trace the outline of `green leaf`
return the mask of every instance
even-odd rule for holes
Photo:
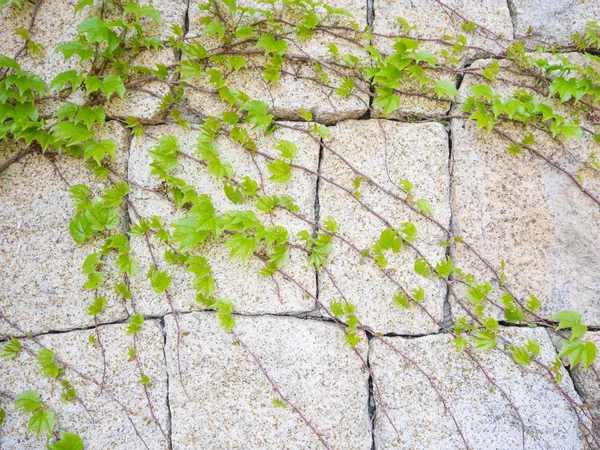
[[[474,343],[473,347],[474,347],[475,351],[488,351],[496,347],[497,343],[496,338],[494,333],[489,331],[477,331],[475,334],[476,337],[472,339]]]
[[[9,68],[13,69],[17,71],[20,70],[20,65],[13,59],[9,57],[4,55],[0,55],[0,67],[3,68]],[[2,5],[0,3],[0,9]]]
[[[171,225],[175,230],[173,234],[173,241],[179,244],[179,250],[184,252],[192,249],[202,242],[210,235],[210,231],[206,230],[200,230],[196,223],[196,218],[192,216],[187,216],[174,222]]]
[[[298,150],[297,146],[292,142],[285,140],[279,140],[276,145],[275,148],[280,151],[282,157],[285,158],[292,159],[296,157]]]
[[[113,188],[105,191],[101,198],[105,206],[109,208],[115,208],[121,205],[125,196],[130,192],[129,186],[126,182],[122,181],[115,184]]]
[[[566,310],[558,313],[551,318],[552,321],[558,321],[559,323],[556,329],[557,331],[563,329],[567,328],[571,328],[581,322],[581,316],[578,312],[570,310]]]
[[[393,298],[393,302],[398,308],[403,309],[408,309],[410,306],[408,298],[404,292],[398,292],[394,294]]]
[[[351,77],[346,77],[343,81],[341,85],[336,89],[336,93],[341,96],[344,97],[349,97],[352,92],[355,86],[354,81]]]
[[[21,393],[15,397],[14,405],[15,404],[14,410],[15,412],[21,409],[23,410],[21,414],[29,413],[34,411],[42,406],[42,402],[40,396],[36,391],[30,390],[26,390]]]
[[[232,203],[237,204],[243,204],[244,202],[244,198],[242,192],[236,187],[231,184],[225,182],[224,187],[224,191],[226,196]]]
[[[144,316],[140,313],[139,312],[134,314],[130,317],[129,322],[126,328],[126,333],[129,334],[133,334],[137,333],[140,329],[144,322]]]
[[[164,292],[169,286],[171,282],[172,278],[167,272],[163,270],[151,269],[148,274],[148,278],[150,279],[152,287],[157,294]]]
[[[256,44],[257,47],[261,47],[265,49],[265,55],[268,55],[270,53],[281,55],[286,51],[288,47],[288,43],[283,40],[276,40],[272,34],[266,33],[268,34],[263,34]]]
[[[86,212],[86,217],[92,229],[97,231],[110,230],[114,228],[118,225],[119,218],[117,210],[113,208],[108,208],[99,202],[95,202]]]
[[[419,274],[425,278],[428,278],[430,273],[430,269],[428,264],[426,260],[422,258],[419,258],[415,260],[414,265],[414,271],[418,274]]]
[[[53,351],[45,348],[38,351],[36,358],[38,362],[41,366],[43,374],[51,378],[58,378],[60,373],[60,369],[55,362],[55,355]]]
[[[70,84],[73,91],[75,91],[82,83],[85,75],[83,72],[79,72],[75,70],[69,70],[59,74],[54,78],[50,84],[49,88],[50,90],[54,89],[58,92],[59,91],[68,84]]]
[[[530,295],[526,303],[526,307],[532,312],[536,312],[540,307],[541,306],[538,298],[534,296]]]
[[[331,301],[330,304],[330,309],[333,315],[337,317],[343,317],[344,315],[343,306],[341,302],[337,301]]]
[[[400,103],[400,99],[398,95],[394,94],[392,90],[388,89],[379,88],[378,91],[379,94],[375,100],[373,105],[383,108],[383,115],[386,116],[399,109]]]
[[[299,111],[299,117],[303,119],[308,122],[312,121],[313,117],[312,113],[309,111],[303,108],[300,108]]]
[[[245,232],[238,232],[229,237],[229,238],[225,243],[226,247],[231,249],[230,258],[232,258],[236,256],[240,257],[243,263],[246,263],[247,261],[253,253],[256,247],[256,239],[253,237],[248,237]]]
[[[91,316],[95,316],[101,314],[105,308],[107,304],[107,302],[105,298],[101,296],[100,297],[96,297],[93,302],[88,308],[88,310],[87,314]]]
[[[437,82],[435,87],[435,91],[438,97],[443,98],[447,98],[451,100],[454,100],[458,94],[458,91],[454,83],[450,81],[441,79]]]
[[[34,411],[28,423],[28,430],[33,430],[38,436],[44,432],[52,435],[54,429],[55,423],[55,413],[46,409],[39,409]]]
[[[269,180],[280,183],[287,182],[291,177],[291,169],[290,165],[286,162],[281,160],[276,160],[271,163],[267,165],[267,168],[272,175]]]
[[[54,137],[61,141],[65,141],[65,145],[70,146],[75,145],[88,140],[94,135],[94,131],[81,124],[76,124],[72,122],[62,121],[52,126],[50,130]]]
[[[17,357],[21,349],[20,341],[15,338],[11,338],[8,342],[5,343],[2,349],[2,353],[0,354],[0,358],[5,359],[13,359]]]
[[[596,345],[592,341],[588,341],[584,343],[581,361],[584,367],[584,370],[587,371],[589,367],[594,361],[596,357],[597,351]]]
[[[48,444],[48,450],[84,450],[84,443],[77,433],[73,433],[61,432],[61,440],[53,444]]]
[[[229,330],[233,328],[235,324],[235,321],[232,316],[232,313],[234,309],[234,306],[231,301],[222,299],[215,302],[213,306],[217,309],[217,316],[219,320],[221,327],[225,330]]]
[[[84,150],[84,161],[86,161],[92,157],[100,166],[103,158],[108,155],[110,159],[114,160],[117,150],[116,144],[113,140],[109,139],[105,139],[100,141],[90,140],[85,143]]]
[[[450,274],[452,272],[453,266],[452,262],[449,256],[447,256],[446,259],[442,259],[441,261],[436,264],[436,270],[439,275],[444,278],[447,278]]]
[[[179,71],[182,80],[188,80],[188,79],[200,76],[202,72],[202,67],[200,63],[196,61],[192,60],[184,60],[179,63]]]
[[[522,365],[526,365],[530,363],[531,361],[531,357],[527,350],[523,348],[513,347],[510,348],[512,354],[515,361],[516,362]]]
[[[119,76],[113,75],[108,75],[102,80],[95,76],[90,76],[86,78],[85,83],[87,94],[89,95],[99,90],[102,91],[108,101],[114,92],[122,99],[126,90],[122,80]]]
[[[279,408],[283,408],[283,409],[287,408],[287,404],[280,399],[279,397],[276,397],[272,399],[272,403],[274,407]]]
[[[426,199],[422,198],[417,201],[417,205],[418,211],[422,212],[426,214],[433,214],[433,210],[430,204]]]
[[[391,249],[395,254],[399,251],[402,245],[402,238],[398,236],[397,232],[392,228],[387,228],[381,232],[378,242],[378,244],[381,250],[386,250]]]

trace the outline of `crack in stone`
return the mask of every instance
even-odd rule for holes
[[[516,25],[517,15],[513,2],[513,0],[507,0],[507,8],[508,8],[511,21],[512,29],[513,29],[512,38],[513,40],[516,39]]]
[[[376,416],[377,411],[374,394],[374,383],[372,375],[372,369],[370,361],[371,343],[373,336],[367,332],[368,343],[366,361],[367,367],[369,368],[368,387],[368,398],[367,402],[368,413],[371,424],[371,450],[376,450],[375,439],[375,423],[377,415]]]
[[[451,127],[448,127],[447,133],[448,137],[448,167],[449,185],[448,198],[450,214],[449,227],[450,231],[453,232],[453,218],[454,218],[452,206],[453,198],[453,140]],[[453,317],[450,302],[450,290],[448,286],[446,288],[446,293],[443,305],[442,330],[448,332],[451,328],[453,324]],[[445,254],[446,258],[451,258],[451,245],[446,248]],[[457,89],[460,87],[460,79]],[[449,111],[451,111],[454,105],[452,105]]]
[[[166,395],[167,417],[167,429],[168,441],[169,449],[173,450],[172,439],[172,414],[170,402],[170,380],[168,368],[167,363],[166,348],[167,344],[167,339],[165,321],[163,316],[159,321],[159,325],[161,329],[163,336],[163,351],[164,363],[166,378]]]

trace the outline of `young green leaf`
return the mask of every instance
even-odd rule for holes
[[[291,168],[289,164],[284,161],[280,160],[276,160],[271,163],[267,165],[267,168],[272,175],[269,180],[280,183],[287,182],[291,177]]]
[[[2,349],[2,353],[0,354],[0,358],[5,359],[13,359],[17,357],[21,349],[20,341],[15,338],[11,338],[8,342],[5,343]]]
[[[14,405],[14,410],[15,412],[22,409],[21,414],[29,413],[34,411],[42,406],[42,402],[40,396],[36,391],[30,390],[25,390],[15,397]]]
[[[73,433],[61,432],[61,439],[55,443],[52,444],[48,444],[48,450],[84,450],[84,443],[77,433]]]

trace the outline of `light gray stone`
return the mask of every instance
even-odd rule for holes
[[[295,284],[287,280],[280,274],[275,274],[273,278],[259,275],[264,263],[253,257],[244,266],[239,258],[230,259],[230,251],[222,245],[226,239],[224,235],[217,244],[212,239],[198,246],[197,251],[209,261],[216,283],[215,298],[228,298],[234,303],[237,312],[251,314],[274,313],[299,313],[314,309],[314,301],[303,294]],[[287,183],[274,183],[268,180],[270,173],[266,168],[266,161],[262,156],[256,155],[256,167],[251,157],[242,147],[228,138],[220,137],[215,141],[223,159],[230,162],[235,174],[234,178],[240,182],[246,174],[259,183],[262,177],[267,195],[288,194],[294,198],[300,209],[299,214],[314,221],[314,201],[316,193],[316,178],[298,169],[292,169],[293,176]],[[236,206],[228,200],[223,191],[223,182],[208,174],[207,169],[196,162],[180,157],[181,164],[176,174],[197,188],[198,193],[210,195],[218,214],[231,210],[253,210],[262,221],[269,226],[282,225],[288,229],[291,242],[299,243],[295,235],[301,230],[307,229],[312,233],[312,227],[286,211],[278,210],[269,215],[256,210],[250,201]],[[171,311],[165,295],[154,293],[144,278],[151,263],[151,259],[145,241],[140,238],[132,239],[132,250],[140,264],[140,268],[132,283],[133,294],[139,309],[146,314],[163,314]],[[299,150],[294,162],[316,172],[318,164],[319,145],[309,136],[298,131],[281,128],[268,137],[255,136],[258,150],[277,157],[279,152],[275,147],[277,140],[284,139],[295,142]],[[158,187],[157,177],[150,175],[148,150],[156,143],[149,137],[135,139],[131,148],[129,171],[129,179],[143,186]],[[172,202],[148,192],[134,189],[131,197],[137,212],[143,217],[161,214],[167,224],[183,216],[184,211],[174,211]],[[195,300],[195,294],[191,284],[192,276],[179,267],[168,267],[173,276],[173,281],[169,290],[176,310],[187,310],[199,307]],[[307,263],[307,256],[302,250],[291,248],[290,253],[290,262],[282,269],[311,292],[315,292],[315,272]],[[169,126],[148,127],[148,134],[156,138],[166,134],[175,135],[181,141],[181,150],[189,154],[194,154],[199,131],[184,131],[179,126]],[[160,261],[165,247],[158,247],[153,240]]]
[[[88,70],[90,66],[89,62],[81,64],[77,56],[72,57],[69,61],[64,61],[63,55],[54,51],[58,45],[76,39],[79,24],[90,17],[101,14],[102,2],[97,1],[91,6],[84,7],[79,13],[74,13],[78,0],[48,0],[41,3],[32,30],[32,40],[45,46],[45,52],[41,56],[23,52],[17,60],[22,68],[39,75],[48,85],[58,73],[68,70]],[[155,95],[131,88],[126,93],[123,100],[115,95],[105,107],[107,114],[124,116],[131,115],[144,118],[152,118],[160,112],[159,104],[162,96],[168,92],[168,86],[158,82],[146,82],[137,86],[154,93]],[[6,6],[0,16],[0,54],[13,57],[22,45],[21,39],[13,35],[14,28],[28,28],[34,5],[30,2],[24,2],[21,7],[11,4]],[[162,16],[158,25],[150,18],[142,19],[142,28],[148,37],[155,36],[166,42],[167,36],[171,35],[171,26],[176,25],[184,29],[187,2],[182,0],[152,1],[145,0],[139,3],[143,5],[152,4]],[[131,60],[131,65],[142,65],[153,68],[159,63],[167,65],[176,62],[176,56],[171,47],[157,50],[145,50]],[[45,114],[51,114],[61,105],[53,101],[43,101],[42,109]],[[115,19],[121,15],[114,6],[108,5],[104,12],[105,20]],[[83,88],[70,95],[69,101],[83,103]],[[111,72],[110,65],[107,73]]]
[[[586,324],[600,325],[600,308],[597,301],[600,288],[600,257],[592,250],[600,247],[600,208],[588,197],[584,195],[568,177],[525,149],[516,156],[506,150],[509,144],[499,135],[476,129],[476,122],[456,119],[451,124],[453,140],[453,224],[456,234],[463,236],[494,268],[499,269],[503,259],[506,263],[507,284],[513,293],[521,299],[531,295],[538,297],[541,303],[540,316],[548,318],[565,308],[580,311]],[[497,127],[519,141],[530,131],[535,137],[534,148],[569,172],[583,177],[585,188],[600,197],[600,180],[593,170],[583,166],[592,152],[599,153],[600,145],[594,142],[592,136],[584,132],[581,142],[575,139],[556,141],[542,131],[530,127],[526,131],[508,124],[499,123]],[[478,279],[492,281],[492,275],[475,256],[462,245],[457,244],[452,252],[455,263]],[[504,71],[502,77],[518,84],[498,81],[494,86],[495,92],[505,96],[533,82],[525,77],[514,78]],[[480,77],[466,76],[459,92],[459,103],[464,101],[471,85],[483,83]],[[540,98],[566,117],[565,107],[550,100]],[[490,305],[488,313],[503,317],[498,309]],[[502,304],[497,291],[489,297],[493,301]],[[461,308],[453,304],[453,314],[463,314]],[[584,58],[569,54],[570,59],[576,63]],[[473,67],[484,67],[487,61],[479,61]],[[581,115],[582,125],[589,126],[587,118]]]
[[[593,430],[596,436],[596,439],[600,439],[600,385],[599,380],[600,366],[600,362],[598,356],[586,372],[580,364],[579,364],[569,371],[574,383],[575,388],[582,398],[585,404],[589,406],[591,415],[595,423]],[[559,334],[549,330],[550,337],[556,348],[559,353],[566,338],[570,337],[570,330],[565,330]],[[582,338],[583,341],[591,341],[600,349],[600,332],[596,331],[589,331]],[[568,358],[563,358],[563,364],[567,367],[569,363]]]
[[[27,389],[38,391],[45,406],[55,413],[56,430],[80,434],[86,450],[126,449],[131,450],[143,449],[162,450],[169,448],[166,441],[152,417],[140,378],[137,363],[129,358],[128,352],[133,346],[133,337],[126,334],[125,325],[106,325],[99,327],[100,338],[106,350],[107,367],[104,391],[100,393],[100,387],[67,368],[63,377],[71,383],[81,401],[63,402],[60,397],[64,390],[60,381],[44,377],[35,358],[23,350],[16,360],[0,359],[0,384],[4,393],[14,397]],[[167,377],[163,349],[163,337],[161,329],[157,321],[146,321],[137,335],[137,353],[143,372],[151,380],[148,389],[155,416],[164,430],[168,434]],[[89,339],[97,334],[93,329],[37,337],[40,343],[54,351],[56,356],[86,376],[94,379],[101,385],[103,370],[103,361],[100,348],[91,344]],[[3,449],[10,450],[31,449],[38,450],[46,449],[45,436],[37,437],[34,432],[26,432],[30,414],[13,413],[13,403],[0,395],[0,407],[8,411],[7,420],[0,431],[0,440]],[[22,346],[36,352],[41,348],[31,341],[23,340]],[[129,418],[111,396],[117,399],[130,410]],[[135,425],[143,440],[137,436],[130,419]]]
[[[22,68],[34,72],[48,83],[57,75],[64,71],[74,69],[81,69],[77,56],[65,62],[62,54],[55,52],[55,48],[60,44],[74,39],[77,34],[77,29],[80,23],[100,11],[101,1],[96,1],[94,5],[85,7],[79,14],[74,13],[78,0],[49,0],[41,3],[37,12],[31,36],[33,41],[41,44],[46,48],[43,56],[33,55],[29,52],[23,52],[18,61]],[[24,41],[13,33],[16,28],[28,28],[34,9],[34,2],[23,2],[21,7],[11,3],[5,6],[0,16],[0,54],[13,57],[22,46]]]
[[[68,191],[69,186],[60,178],[59,171],[70,185],[82,183],[88,185],[94,194],[99,195],[110,184],[94,180],[94,176],[81,160],[74,160],[69,157],[56,158],[52,155],[33,154],[12,165],[0,175],[0,258],[3,262],[0,266],[0,307],[8,318],[15,321],[28,332],[38,333],[51,330],[64,330],[93,325],[93,318],[87,315],[87,308],[94,298],[94,292],[83,287],[87,277],[81,271],[82,263],[89,254],[97,250],[100,240],[94,240],[82,245],[77,244],[70,235],[69,223],[75,214],[75,205]],[[103,130],[97,133],[97,139],[111,138],[117,143],[119,150],[114,168],[121,173],[125,172],[127,157],[126,148],[127,140],[125,128],[115,122],[107,122]],[[100,293],[109,301],[105,312],[99,316],[100,322],[122,320],[127,314],[126,309],[112,289]],[[1,161],[20,149],[4,143],[4,148],[0,148]],[[110,284],[116,280],[117,271],[110,267],[106,267]],[[0,333],[17,334],[5,323],[0,323]]]
[[[188,396],[183,392],[177,368],[176,329],[172,315],[166,317],[167,339],[167,363],[171,382],[169,396],[173,423],[172,436],[174,449],[207,448],[315,449],[323,447],[317,437],[292,408],[275,407],[271,401],[278,396],[253,358],[240,343],[239,338],[258,359],[281,393],[291,401],[313,425],[332,449],[358,449],[367,450],[371,448],[371,426],[368,413],[368,375],[360,359],[344,341],[343,332],[333,324],[293,318],[271,317],[236,317],[235,334],[219,329],[217,317],[213,313],[197,312],[180,316],[181,325],[186,333],[181,339],[180,354],[183,378]],[[361,342],[357,349],[365,358],[366,336],[360,332]]]
[[[586,23],[600,20],[600,2],[596,0],[555,0],[548,2],[541,0],[507,0],[512,13],[516,38],[518,39],[527,34],[531,26],[531,41],[525,40],[525,42],[534,46],[539,44],[546,45],[573,45],[572,36],[577,33],[585,33]]]
[[[482,367],[498,387],[493,388],[485,375],[469,357],[455,349],[450,334],[441,334],[412,339],[398,338],[383,338],[414,363],[407,361],[383,342],[372,340],[369,359],[373,373],[380,386],[384,407],[398,431],[397,435],[383,414],[376,395],[377,415],[375,421],[375,449],[407,449],[420,448],[457,449],[465,447],[450,415],[427,378],[418,370],[417,365],[428,375],[459,425],[470,449],[511,449],[522,448],[522,427],[517,415],[502,393],[503,390],[518,410],[525,427],[525,448],[575,449],[584,447],[576,416],[566,399],[553,384],[544,370],[532,364],[524,368],[498,349],[475,355]],[[501,330],[501,335],[516,345],[522,345],[530,338],[540,343],[541,351],[539,357],[544,364],[551,365],[556,353],[544,329],[506,328]],[[567,372],[561,368],[563,378],[560,387],[577,405],[579,400]]]
[[[247,67],[235,72],[231,72],[227,77],[227,86],[244,92],[254,99],[263,101],[271,106],[271,112],[277,119],[288,120],[298,120],[300,108],[311,111],[315,120],[321,123],[334,123],[341,120],[361,117],[367,111],[369,104],[369,86],[365,83],[358,83],[353,95],[346,97],[337,96],[334,91],[341,83],[345,72],[342,68],[331,65],[333,61],[328,49],[330,42],[337,46],[341,54],[350,54],[363,59],[366,55],[360,46],[322,32],[317,32],[305,42],[289,45],[287,53],[302,57],[318,58],[329,78],[327,83],[314,82],[306,78],[320,79],[311,62],[292,62],[286,59],[283,65],[281,80],[270,85],[263,79],[260,72],[267,59],[261,55],[246,55]],[[220,103],[218,94],[210,93],[215,87],[208,83],[208,76],[192,79],[192,85],[202,90],[190,88],[186,90],[186,99],[190,106],[203,114],[217,115],[227,108]],[[337,0],[328,3],[333,6],[347,9],[354,15],[360,29],[366,27],[366,3],[349,0]],[[201,18],[209,14],[199,9],[205,0],[195,0],[190,3],[189,17],[190,21],[189,36],[198,36],[202,34]],[[197,39],[211,50],[220,48],[220,42],[214,38],[201,36]],[[324,23],[330,25],[343,24],[349,27],[349,22],[338,18],[329,18]],[[259,2],[245,1],[238,3],[242,6],[269,9]],[[281,18],[291,24],[295,24],[300,18],[288,12]],[[241,52],[257,50],[254,43],[235,47]],[[263,15],[257,13],[252,20],[257,21],[264,19]],[[226,71],[226,65],[217,65],[218,69]],[[292,26],[281,25],[293,31]],[[354,38],[353,32],[348,37]],[[243,21],[250,22],[250,18]]]
[[[461,28],[463,21],[457,14],[461,15],[466,19],[483,26],[493,34],[501,36],[506,39],[512,38],[512,23],[507,3],[493,0],[483,0],[476,2],[472,2],[461,0],[451,0],[442,2],[449,8],[444,8],[441,2],[434,0],[390,0],[383,2],[374,2],[374,9],[375,16],[373,26],[374,32],[390,36],[405,35],[396,18],[404,18],[410,25],[416,27],[408,37],[416,39],[439,39],[445,36],[452,38],[462,34],[467,38],[467,45],[479,47],[481,50],[495,53],[500,51],[502,44],[481,35],[486,33],[474,31],[468,34]],[[394,40],[387,37],[376,36],[376,43],[384,50],[391,51]],[[444,48],[450,48],[438,43],[423,41],[420,46],[431,51],[438,51]],[[467,51],[466,56],[473,57],[474,51]],[[457,15],[450,11],[455,10]]]
[[[448,137],[441,123],[407,124],[382,120],[347,121],[330,128],[332,138],[328,146],[343,156],[350,164],[387,189],[404,198],[397,184],[401,179],[409,179],[415,186],[414,199],[426,198],[432,206],[434,217],[448,228],[450,219],[448,158],[449,154]],[[372,261],[363,260],[360,255],[340,240],[333,238],[331,254],[328,259],[327,267],[343,294],[339,292],[325,273],[320,274],[320,298],[325,304],[341,299],[342,294],[356,307],[358,320],[380,332],[391,332],[417,334],[438,331],[438,325],[415,305],[409,310],[399,310],[392,304],[392,296],[399,290]],[[320,217],[322,222],[331,216],[339,224],[339,233],[362,250],[374,245],[387,227],[383,222],[361,206],[354,197],[322,179],[319,188]],[[360,187],[361,200],[399,229],[404,222],[411,221],[418,229],[417,247],[433,265],[445,255],[445,249],[438,244],[445,238],[443,232],[433,224],[410,210],[399,201],[363,181]],[[413,267],[417,254],[406,246],[395,256],[390,250],[386,254],[390,264],[385,269],[409,292],[419,285],[427,292],[423,304],[437,321],[441,321],[446,288],[440,280],[426,279],[414,273]],[[323,175],[351,190],[356,176],[346,164],[325,147],[321,170]]]
[[[467,45],[477,47],[477,49],[466,49],[463,53],[455,55],[460,61],[460,65],[446,64],[450,71],[441,67],[426,70],[426,75],[436,82],[441,79],[456,82],[456,77],[452,70],[460,69],[463,64],[472,60],[476,57],[485,57],[492,53],[498,53],[503,50],[502,45],[509,45],[504,41],[499,42],[483,37],[481,32],[465,33],[461,28],[463,21],[434,0],[390,0],[374,3],[374,16],[373,29],[376,34],[374,41],[376,48],[386,54],[391,54],[395,51],[393,47],[395,38],[405,34],[397,20],[398,17],[404,18],[410,25],[416,27],[407,37],[420,40],[419,49],[433,52],[443,62],[442,49],[452,53],[452,47],[432,41],[448,36],[450,40],[461,34],[467,38]],[[469,20],[484,26],[491,32],[508,39],[512,38],[512,25],[506,2],[494,0],[476,1],[452,0],[444,2],[448,7]],[[422,86],[407,71],[402,77],[399,91],[400,103],[398,112],[391,115],[395,118],[413,115],[430,117],[441,116],[447,113],[451,105],[449,101],[436,99],[435,92]],[[382,114],[381,108],[375,106],[375,113]]]
[[[169,87],[165,82],[150,81],[131,86],[126,92],[123,99],[114,96],[106,107],[107,114],[122,116],[133,116],[148,119],[153,118],[161,113],[160,104],[162,97],[169,93]],[[187,0],[141,0],[139,5],[153,5],[160,14],[161,20],[157,25],[152,18],[143,18],[142,25],[146,36],[154,36],[159,38],[163,43],[167,43],[167,38],[173,35],[171,26],[177,26],[184,30],[188,4]],[[164,48],[156,50],[148,49],[141,52],[130,61],[133,66],[142,66],[154,69],[159,63],[168,66],[173,64],[178,60],[178,56],[169,45]],[[147,75],[140,75],[141,79]]]

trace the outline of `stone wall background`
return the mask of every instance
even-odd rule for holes
[[[205,246],[219,288],[218,297],[230,298],[236,306],[236,337],[220,330],[214,313],[199,310],[189,285],[190,274],[175,271],[171,293],[184,334],[181,340],[183,387],[176,352],[177,330],[166,300],[152,291],[142,280],[151,260],[146,247],[132,242],[132,251],[140,263],[139,280],[132,282],[137,310],[147,318],[139,342],[142,371],[152,379],[147,392],[155,408],[149,412],[136,365],[127,357],[132,338],[123,332],[133,307],[111,297],[97,329],[109,351],[105,370],[98,349],[87,342],[96,329],[86,310],[94,295],[82,287],[85,278],[78,269],[93,245],[77,246],[69,236],[68,225],[74,209],[65,184],[85,183],[100,191],[105,188],[75,162],[32,154],[0,174],[0,314],[0,341],[16,335],[33,348],[39,343],[49,347],[72,368],[70,378],[90,411],[60,401],[61,388],[38,373],[34,356],[25,353],[17,360],[0,360],[0,390],[12,397],[25,389],[37,389],[57,415],[61,429],[80,433],[88,449],[172,449],[320,448],[319,440],[292,410],[273,407],[273,388],[238,340],[252,349],[281,390],[302,410],[334,449],[464,448],[452,420],[460,422],[470,448],[520,448],[524,426],[527,448],[575,449],[585,447],[576,415],[551,385],[511,362],[504,354],[484,354],[482,360],[488,374],[510,395],[521,414],[519,421],[499,390],[491,391],[489,380],[453,348],[447,325],[461,315],[442,282],[419,278],[412,270],[413,258],[401,253],[390,259],[390,271],[411,286],[422,285],[428,294],[424,304],[435,316],[433,321],[417,309],[402,311],[392,305],[393,283],[349,248],[335,242],[327,267],[342,291],[347,292],[361,322],[384,335],[383,342],[361,332],[362,343],[354,351],[344,343],[342,332],[325,317],[313,298],[327,304],[340,296],[331,279],[306,266],[301,254],[292,255],[288,272],[311,290],[308,296],[283,277],[273,282],[258,275],[258,267],[229,260],[222,248]],[[327,96],[291,74],[270,90],[243,70],[234,82],[240,89],[270,104],[278,120],[296,120],[299,108],[311,110],[315,121],[328,126],[332,137],[329,146],[386,189],[395,190],[393,181],[408,177],[415,185],[415,197],[428,199],[438,220],[473,243],[496,266],[506,259],[506,273],[522,297],[535,292],[542,302],[541,315],[546,318],[563,309],[577,309],[591,329],[585,337],[600,342],[600,209],[570,185],[561,174],[524,154],[516,158],[505,151],[506,144],[459,118],[446,125],[437,122],[408,123],[401,116],[380,120],[367,114],[369,98],[328,101]],[[533,38],[564,45],[591,20],[600,20],[600,2],[580,0],[457,0],[446,2],[468,18],[512,39],[533,27]],[[362,211],[351,197],[306,171],[296,170],[287,185],[266,184],[269,193],[290,193],[296,200],[303,215],[318,223],[330,216],[339,221],[340,233],[364,249],[386,227]],[[396,15],[417,26],[419,37],[432,38],[460,27],[432,0],[335,1],[335,5],[350,9],[360,23],[382,33],[393,31]],[[297,130],[283,129],[258,144],[267,155],[275,156],[274,139],[289,139],[301,149],[296,164],[348,187],[356,175],[330,151]],[[50,49],[74,36],[77,23],[100,8],[98,1],[74,17],[74,1],[45,0],[38,11],[34,39]],[[420,229],[419,249],[433,262],[447,254],[438,244],[444,233],[394,200],[367,186],[360,190],[366,203],[395,223],[411,221]],[[154,142],[146,137],[130,138],[121,123],[109,121],[104,132],[119,144],[118,169],[141,187],[153,187],[157,181],[149,174],[147,152]],[[166,37],[174,23],[191,35],[198,34],[199,0],[151,1],[165,20],[158,33]],[[471,85],[482,81],[469,74],[455,78],[460,93],[456,104],[411,96],[401,97],[401,112],[436,117],[456,110]],[[561,389],[599,414],[600,387],[592,372],[562,370]],[[26,430],[26,418],[11,413],[0,431],[0,449],[44,449],[44,441]],[[160,115],[157,97],[134,90],[111,104],[106,113],[154,118]],[[0,19],[0,54],[12,55],[20,44],[10,30],[28,23],[34,5],[27,3],[21,8],[5,7]],[[501,333],[518,343],[534,337],[542,344],[541,358],[551,365],[562,338],[543,328],[503,326]],[[212,195],[214,204],[222,212],[235,207],[224,197],[220,184],[190,163],[177,174]],[[42,60],[25,55],[20,63],[49,79],[71,67],[50,51]],[[259,177],[247,153],[225,141],[220,148],[240,176]],[[159,214],[175,218],[170,206],[135,188],[130,197],[142,215]],[[447,250],[456,264],[489,279],[481,265],[458,245]],[[166,124],[147,128],[148,135],[176,134],[186,148],[194,146],[196,134]],[[199,89],[185,99],[193,109],[215,114],[215,98]],[[571,155],[586,155],[600,148],[589,136],[568,146]],[[289,214],[278,212],[273,219],[296,232],[308,226]],[[486,65],[482,54],[466,52],[462,68]],[[407,358],[423,365],[448,403],[444,404],[426,378]],[[548,154],[559,154],[555,143],[546,136],[538,136]],[[85,381],[77,371],[98,380],[106,370],[105,388]],[[152,61],[176,62],[178,56],[166,50]],[[130,409],[138,437],[115,397]],[[0,147],[0,162],[17,150],[13,146]],[[304,44],[313,51],[322,43],[317,36]],[[578,161],[565,156],[563,163],[576,172]],[[361,365],[354,352],[367,361],[374,378]],[[146,88],[161,96],[165,88],[158,84]],[[392,341],[403,353],[403,358],[384,344]],[[394,431],[385,414],[400,428]],[[579,53],[565,56],[577,62]],[[259,155],[259,166],[269,160]]]

